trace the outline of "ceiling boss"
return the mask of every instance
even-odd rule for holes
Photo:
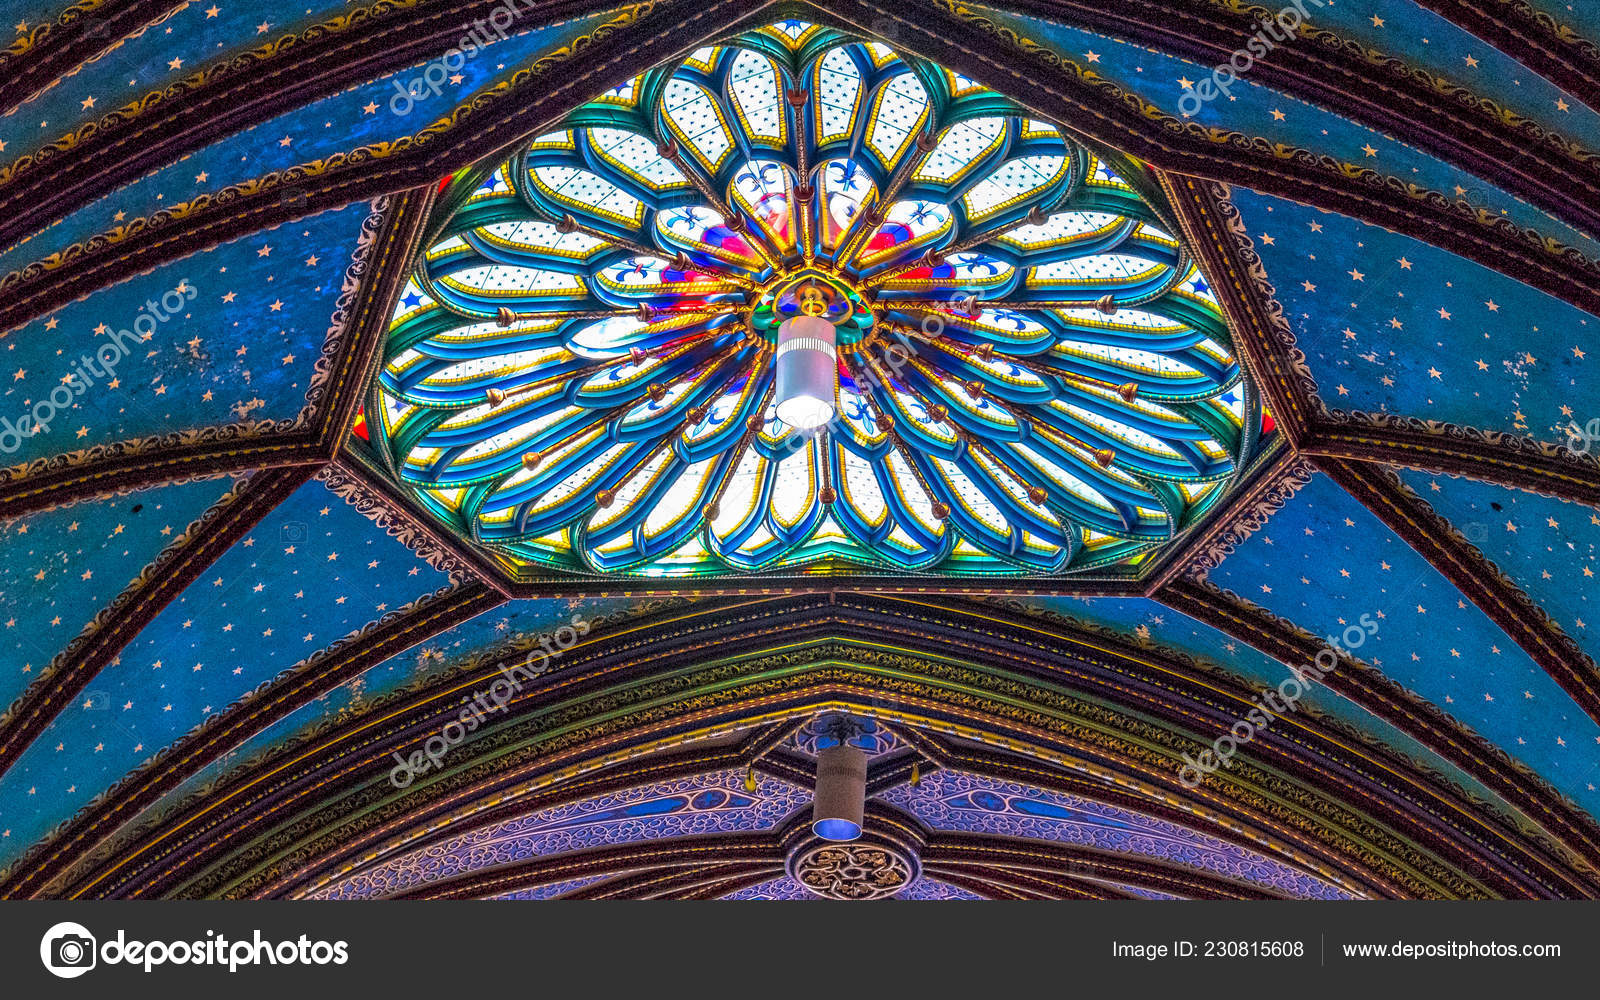
[[[368,406],[391,474],[434,516],[523,571],[689,576],[781,571],[1033,575],[1128,572],[1212,505],[1250,459],[1260,428],[1260,402],[1234,355],[1220,308],[1139,167],[1093,151],[972,80],[878,44],[794,21],[750,33],[620,84],[509,159],[452,179],[437,240],[420,257],[394,311],[384,365]]]

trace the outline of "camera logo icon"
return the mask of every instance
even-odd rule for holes
[[[63,922],[55,925],[45,932],[41,942],[40,950],[42,962],[49,971],[59,978],[75,978],[94,968],[97,960],[97,946],[95,938],[84,926],[71,922]]]

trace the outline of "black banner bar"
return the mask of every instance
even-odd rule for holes
[[[1470,987],[1480,997],[1492,990],[1593,982],[1600,971],[1600,902],[1442,903],[1163,903],[1157,902],[832,904],[639,903],[552,903],[44,902],[0,904],[0,968],[7,996],[113,996],[130,987],[165,997],[285,996],[288,989],[389,991],[408,998],[432,989],[455,994],[502,988],[625,990],[666,986],[740,994],[806,976],[820,989],[850,989],[877,983],[949,997],[956,990],[1068,989],[1106,981],[1143,990],[1214,985],[1258,992],[1265,984],[1398,987]]]

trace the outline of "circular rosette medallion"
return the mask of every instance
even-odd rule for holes
[[[890,848],[868,844],[819,845],[801,854],[792,863],[793,877],[810,892],[825,898],[840,900],[870,900],[890,897],[908,887],[915,877],[914,862]]]
[[[648,576],[702,576],[791,569],[958,574],[1064,574],[1139,562],[1214,502],[1247,461],[1260,431],[1260,403],[1234,356],[1220,309],[1141,167],[1092,151],[977,83],[939,67],[814,25],[786,21],[623,82],[503,163],[451,179],[437,241],[422,254],[396,308],[368,422],[395,478],[438,517],[515,567]],[[798,315],[832,337],[805,337],[833,402],[828,423],[802,431],[781,422],[780,331]]]

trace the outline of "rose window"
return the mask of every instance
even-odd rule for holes
[[[1260,429],[1260,402],[1235,359],[1220,308],[1139,166],[1093,150],[973,81],[885,46],[794,21],[748,34],[620,84],[491,170],[457,175],[441,197],[448,211],[397,304],[368,424],[393,476],[435,516],[519,570],[698,577],[773,571],[1049,575],[1132,565],[1175,536],[1220,496],[1247,461]]]

